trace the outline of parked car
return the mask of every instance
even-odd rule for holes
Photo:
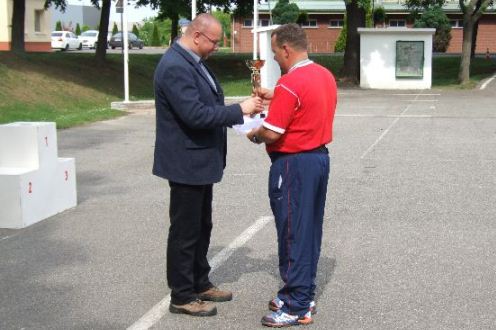
[[[98,39],[99,31],[95,30],[88,30],[84,32],[79,36],[79,38],[82,42],[82,46],[85,47],[92,49],[96,48],[97,43]]]
[[[144,42],[135,35],[134,33],[128,32],[128,48],[131,49],[135,47],[142,49],[144,45]],[[123,35],[120,31],[111,37],[109,45],[113,50],[117,47],[123,47]]]
[[[92,49],[96,49],[98,42],[99,31],[97,30],[87,30],[80,35],[79,38],[81,40],[83,47],[86,47]],[[112,37],[112,33],[108,32],[107,36],[106,45],[107,49],[109,46],[110,38]]]
[[[71,49],[78,49],[78,50],[82,49],[82,43],[74,33],[69,31],[53,31],[51,34],[51,49],[60,49],[64,51]]]

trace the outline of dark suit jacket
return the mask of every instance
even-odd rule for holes
[[[241,107],[237,104],[228,106],[224,106],[224,97],[222,89],[214,75],[210,73],[216,84],[217,92],[212,86],[199,64],[195,62],[191,55],[175,42],[163,56],[156,69],[154,80],[156,115],[156,136],[153,171],[154,175],[179,183],[194,185],[212,184],[221,180],[226,161],[226,126],[243,123]]]

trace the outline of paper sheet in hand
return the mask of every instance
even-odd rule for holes
[[[257,116],[252,117],[248,116],[244,116],[243,119],[244,119],[244,123],[239,125],[233,125],[233,129],[237,132],[241,134],[246,134],[254,128],[261,126],[265,118],[265,114],[262,114],[264,118],[261,118],[260,114],[255,115]]]

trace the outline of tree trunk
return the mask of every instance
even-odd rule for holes
[[[466,16],[471,16],[469,12],[464,14],[463,38],[462,47],[462,51],[460,64],[458,78],[460,84],[464,84],[468,82],[470,78],[470,71],[471,57],[470,57],[472,42],[472,36],[474,23],[472,18]]]
[[[474,24],[473,28],[472,37],[471,54],[471,59],[473,59],[474,58],[477,45],[477,37],[478,33],[479,21],[478,21]]]
[[[171,35],[170,42],[171,46],[172,44],[177,37],[178,35],[178,24],[179,16],[176,12],[174,15],[171,15]]]
[[[25,52],[25,42],[24,38],[25,28],[25,0],[14,0],[13,3],[12,28],[11,33],[11,52]]]
[[[100,22],[99,29],[97,48],[95,54],[95,59],[98,66],[103,66],[105,63],[107,44],[107,40],[109,20],[111,5],[111,0],[103,0],[102,2]]]
[[[347,30],[346,43],[344,57],[344,62],[342,70],[342,76],[344,81],[353,84],[358,84],[360,79],[360,37],[356,28],[365,26],[365,18],[366,14],[364,9],[359,7],[357,0],[351,0],[349,1],[345,1],[347,22]]]

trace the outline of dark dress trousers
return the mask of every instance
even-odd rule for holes
[[[208,279],[209,267],[207,256],[212,226],[211,210],[212,194],[212,185],[221,180],[226,161],[226,126],[243,123],[241,107],[237,104],[225,107],[222,89],[214,75],[209,71],[215,85],[214,87],[204,71],[191,55],[175,42],[163,56],[156,69],[154,81],[156,112],[156,137],[153,170],[153,174],[168,180],[170,187],[170,224],[167,252],[167,277],[171,293],[171,303],[179,305],[189,303],[197,298],[197,294],[213,286]]]

